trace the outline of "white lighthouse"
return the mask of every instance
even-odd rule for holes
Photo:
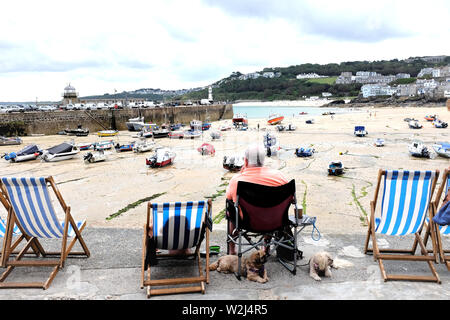
[[[211,85],[210,87],[209,85],[208,92],[208,100],[211,102],[213,102],[212,89]]]

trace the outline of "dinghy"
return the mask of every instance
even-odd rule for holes
[[[422,127],[422,125],[416,120],[412,120],[408,122],[408,124],[409,128],[414,129],[421,129]]]
[[[64,131],[66,135],[79,136],[88,136],[89,134],[89,129],[85,128],[82,128],[82,125],[78,125],[77,129],[65,129]]]
[[[135,143],[133,147],[133,152],[137,153],[141,153],[151,151],[155,146],[155,142],[146,140],[147,139],[141,139]]]
[[[284,116],[277,114],[270,114],[268,120],[268,124],[272,125],[276,125],[281,123],[284,119]]]
[[[113,148],[114,146],[114,141],[112,140],[108,141],[104,141],[98,142],[94,144],[94,150],[108,150]]]
[[[87,150],[93,148],[93,144],[91,143],[80,143],[76,145],[79,150],[82,151]]]
[[[366,131],[364,126],[355,126],[354,131],[354,135],[358,137],[363,137],[369,133]]]
[[[169,148],[165,147],[160,147],[156,149],[154,154],[150,157],[146,159],[146,165],[153,168],[159,167],[163,167],[169,165],[173,163],[175,157],[175,153],[170,150]]]
[[[73,143],[65,142],[64,143],[54,146],[48,149],[44,150],[41,156],[42,159],[47,162],[53,162],[67,160],[74,158],[80,151]]]
[[[294,131],[296,130],[296,126],[292,124],[288,124],[285,128],[285,131]]]
[[[205,131],[210,129],[211,125],[211,123],[203,123],[202,126],[202,131]]]
[[[446,128],[448,127],[448,123],[444,122],[439,119],[437,119],[433,121],[433,124],[435,128]]]
[[[220,131],[230,131],[232,129],[230,125],[223,125],[220,127]]]
[[[6,160],[12,162],[21,162],[26,161],[38,159],[36,158],[41,155],[42,151],[36,144],[32,144],[27,146],[18,152],[5,153],[2,157]]]
[[[211,135],[212,140],[219,140],[221,137],[221,133],[218,131],[212,131],[214,132],[210,132],[210,137]]]
[[[98,131],[98,133],[97,133],[99,137],[115,136],[120,132],[117,130],[101,130],[103,131]]]
[[[435,115],[427,115],[423,118],[428,121],[433,121],[437,119],[437,116]]]
[[[11,138],[3,136],[0,136],[0,146],[11,145],[20,145],[22,142],[21,138],[17,137],[11,137]]]
[[[374,143],[375,146],[380,147],[384,146],[384,139],[379,138],[378,137]]]
[[[344,170],[344,168],[341,162],[339,161],[334,161],[330,163],[328,167],[328,174],[331,175],[339,175],[343,174]]]
[[[133,150],[134,142],[130,142],[130,143],[120,145],[118,142],[115,146],[116,151],[118,152],[122,152],[131,151]]]
[[[154,130],[152,131],[153,135],[153,136],[156,140],[156,138],[161,138],[168,137],[170,132],[168,129],[160,129],[158,130]]]
[[[432,145],[433,150],[441,157],[450,158],[450,143],[438,143]]]
[[[107,159],[107,154],[102,150],[98,150],[100,151],[88,152],[83,158],[85,163],[92,163],[104,161]]]
[[[215,155],[215,149],[213,145],[207,143],[203,143],[198,149],[197,147],[197,151],[199,151],[201,155]]]
[[[188,130],[184,132],[184,138],[187,139],[192,139],[201,137],[202,133],[200,131]]]
[[[308,119],[310,120],[306,120],[305,123],[308,124],[314,124],[315,120],[314,122],[314,119]]]
[[[418,141],[414,141],[408,146],[408,150],[411,155],[415,157],[426,158],[430,158],[430,153],[428,149],[422,142]]]
[[[184,137],[184,132],[181,130],[174,130],[176,131],[171,131],[168,136],[169,136],[170,139],[183,139]]]
[[[296,148],[295,153],[298,157],[308,157],[312,156],[315,151],[316,150],[312,148],[308,148],[300,147],[301,148]]]
[[[223,168],[233,172],[239,171],[241,169],[245,162],[244,157],[243,155],[235,155],[231,156],[224,156],[223,163]]]

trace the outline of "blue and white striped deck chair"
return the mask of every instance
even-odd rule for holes
[[[385,281],[394,280],[429,281],[441,283],[433,264],[436,260],[437,253],[434,249],[433,255],[428,254],[420,234],[425,223],[426,216],[431,217],[433,207],[431,201],[439,174],[439,170],[433,171],[418,171],[380,170],[374,198],[371,202],[371,214],[365,246],[365,253],[373,252],[374,258],[379,264],[382,276]],[[418,261],[427,262],[433,276],[406,275],[388,275],[383,264],[383,260]],[[379,249],[376,240],[376,234],[401,237],[414,235],[414,241],[412,249]],[[383,185],[381,204],[381,218],[375,218],[376,206],[381,184]],[[415,255],[419,243],[421,255]],[[370,238],[372,238],[372,249],[368,249]]]
[[[200,201],[161,203],[163,204],[148,203],[147,214],[147,222],[144,229],[144,233],[142,257],[142,276],[141,288],[147,287],[147,296],[165,294],[195,292],[200,292],[205,293],[205,283],[209,283],[209,236],[208,219],[211,223],[211,215],[212,205],[211,200],[205,201]],[[198,259],[198,263],[199,277],[172,278],[153,280],[150,276],[150,261],[146,259],[151,248],[156,249],[169,250],[169,253],[162,253],[162,251],[156,254],[156,259],[179,256],[186,257],[193,256]],[[206,262],[205,274],[203,273],[200,258],[200,254],[199,249],[205,237]],[[152,289],[156,286],[173,286],[170,288]],[[186,249],[195,248],[195,253],[186,253]],[[184,284],[197,284],[192,286],[172,287]],[[172,250],[183,250],[178,252]],[[147,275],[144,273],[147,269]]]
[[[448,270],[450,271],[450,255],[445,255],[450,253],[450,249],[444,249],[442,238],[441,236],[446,236],[450,235],[450,225],[438,225],[434,223],[439,231],[436,236],[437,244],[439,251],[440,261],[446,264]],[[448,195],[450,191],[450,169],[445,169],[443,174],[442,181],[440,188],[438,189],[434,203],[434,214],[437,213],[444,200]]]
[[[84,256],[89,257],[90,253],[81,235],[86,223],[85,221],[74,222],[70,211],[70,207],[66,205],[52,177],[45,178],[23,177],[19,178],[11,177],[2,177],[0,182],[2,197],[7,200],[6,208],[11,216],[7,222],[18,226],[26,239],[27,243],[14,260],[10,259],[12,235],[9,235],[7,225],[2,254],[2,266],[8,268],[0,278],[0,288],[40,288],[47,289],[68,256]],[[3,282],[13,269],[19,266],[40,266],[53,267],[53,271],[46,282],[19,283]],[[61,252],[46,252],[38,239],[61,239]],[[49,191],[49,185],[53,190],[63,210],[65,217],[63,221],[58,220]],[[44,257],[58,257],[59,259],[21,260],[30,247]],[[82,248],[82,252],[72,252],[73,247],[78,240]],[[67,242],[69,237],[73,238],[70,243]]]

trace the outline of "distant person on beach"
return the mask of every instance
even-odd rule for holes
[[[278,186],[283,185],[289,182],[279,170],[264,167],[265,153],[266,150],[262,144],[252,144],[246,150],[244,158],[244,165],[240,172],[231,179],[226,191],[227,207],[235,205],[233,204],[236,200],[237,187],[238,181],[242,181],[269,186]],[[229,254],[236,254],[234,243],[229,242]],[[228,220],[230,233],[232,233],[235,227],[234,223],[230,219]],[[227,210],[227,215],[229,214]]]

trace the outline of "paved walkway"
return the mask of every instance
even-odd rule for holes
[[[206,289],[206,294],[187,294],[151,297],[151,300],[253,300],[275,299],[314,300],[327,299],[348,300],[371,299],[396,300],[415,300],[419,299],[446,300],[450,299],[450,273],[442,263],[435,265],[443,284],[416,282],[383,282],[377,264],[372,257],[363,254],[364,235],[349,235],[323,234],[319,241],[311,240],[311,230],[304,229],[299,238],[299,247],[304,253],[304,259],[299,261],[298,265],[305,265],[314,253],[323,250],[330,252],[339,261],[349,265],[339,269],[334,269],[332,278],[325,278],[321,281],[316,281],[309,277],[309,266],[300,266],[295,277],[282,267],[273,256],[269,258],[266,267],[270,279],[268,283],[260,284],[245,280],[239,281],[232,275],[212,272],[210,283]],[[89,259],[69,259],[64,269],[60,271],[48,290],[34,289],[10,289],[0,290],[0,299],[55,299],[146,300],[145,290],[140,288],[140,276],[142,237],[142,230],[130,229],[104,229],[88,228],[83,232],[92,255]],[[191,272],[195,276],[196,268],[192,262],[188,269],[184,263],[164,261],[152,269],[152,275],[156,278],[164,272],[176,276]],[[388,271],[397,273],[406,272],[415,272],[419,274],[428,274],[428,267],[426,263],[391,262],[386,264]],[[18,268],[10,275],[11,280],[30,280],[39,281],[49,276],[50,271],[43,272],[35,269]],[[220,224],[215,227],[210,240],[210,245],[220,245],[225,254],[225,234],[224,225]],[[380,245],[393,244],[393,239],[380,239]],[[51,245],[56,249],[55,240]],[[217,257],[211,257],[213,262]]]

